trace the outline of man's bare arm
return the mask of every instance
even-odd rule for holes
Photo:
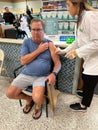
[[[24,65],[25,65],[31,62],[38,56],[43,52],[47,50],[48,48],[48,43],[42,44],[44,43],[41,43],[38,48],[39,49],[37,49],[33,52],[29,54],[27,54],[23,56],[22,56],[20,60],[21,60],[21,64]]]
[[[55,53],[56,48],[53,43],[50,43],[49,46],[51,54],[52,59],[54,64],[53,71],[54,72],[58,73],[60,71],[61,67],[61,62],[58,54]]]
[[[52,59],[54,64],[53,69],[50,75],[48,76],[47,76],[46,80],[48,80],[48,83],[51,85],[55,85],[56,81],[56,75],[53,73],[56,72],[56,74],[60,71],[61,67],[61,64],[59,56],[55,53],[55,50],[56,48],[53,43],[49,43],[49,47],[51,54]]]

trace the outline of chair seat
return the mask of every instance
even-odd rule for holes
[[[26,95],[32,96],[32,86],[28,86],[24,91],[23,89],[23,93],[28,94]]]
[[[32,86],[28,86],[25,90],[25,91],[32,92]]]

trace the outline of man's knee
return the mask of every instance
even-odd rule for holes
[[[41,96],[37,93],[36,93],[32,95],[33,99],[35,102],[39,102],[41,98]]]
[[[35,88],[32,94],[32,97],[35,102],[38,102],[43,100],[44,96],[44,88],[38,89],[40,88],[36,89],[38,88]]]
[[[11,90],[8,89],[6,93],[6,96],[11,99],[14,97],[11,95],[13,95]]]
[[[8,90],[6,92],[6,96],[11,99],[13,99],[18,96],[21,92],[21,89],[17,88],[14,86],[9,86]]]

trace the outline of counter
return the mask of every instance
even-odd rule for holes
[[[61,70],[58,75],[58,86],[59,90],[64,92],[73,93],[73,95],[76,91],[77,86],[78,82],[79,74],[80,63],[80,59],[76,58],[77,59],[70,60],[66,58],[62,55],[60,55],[60,59],[61,59],[62,66]],[[20,51],[23,40],[10,39],[0,38],[0,47],[3,51],[4,49],[5,56],[5,60],[4,60],[6,68],[6,69],[8,73],[11,78],[14,78],[13,72],[15,68],[17,68],[20,64]],[[65,43],[60,43],[60,45],[62,44],[63,47],[67,46],[65,44]],[[55,44],[59,42],[54,42]],[[59,47],[59,44],[58,45]]]
[[[0,43],[7,43],[18,44],[22,44],[23,42],[23,40],[21,39],[17,39],[19,40],[15,39],[4,38],[0,38]]]

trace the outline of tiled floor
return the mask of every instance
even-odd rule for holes
[[[22,109],[24,107],[20,107],[19,104],[18,100],[12,100],[8,99],[5,95],[6,90],[9,84],[9,82],[8,81],[4,79],[0,79],[0,130],[98,130],[98,96],[96,95],[95,94],[90,108],[88,108],[87,112],[83,113],[84,112],[73,112],[69,109],[69,105],[74,102],[77,101],[81,100],[74,95],[73,95],[62,93],[59,95],[59,99],[54,116],[50,108],[49,111],[49,116],[50,117],[46,118],[45,111],[45,107],[43,108],[43,112],[41,118],[38,120],[34,120],[32,117],[32,111],[28,114],[27,115],[23,114]],[[23,104],[25,103],[24,101]]]

